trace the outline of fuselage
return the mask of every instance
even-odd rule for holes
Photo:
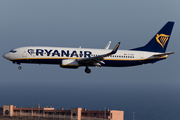
[[[25,47],[17,48],[12,50],[8,53],[4,54],[3,57],[13,62],[14,63],[27,63],[46,64],[57,64],[61,65],[62,64],[62,60],[72,59],[73,60],[77,60],[81,59],[94,57],[99,56],[103,54],[111,52],[113,50],[99,49],[77,48],[56,47],[42,47],[39,46],[35,47]],[[167,58],[167,55],[159,57],[155,57],[152,55],[158,54],[160,53],[152,52],[139,51],[129,50],[118,50],[115,54],[108,56],[104,58],[104,63],[106,64],[101,64],[101,66],[121,67],[139,65],[149,63],[153,63],[159,60],[161,60]],[[84,64],[80,64],[77,66],[87,66]],[[88,66],[96,66],[91,64]]]

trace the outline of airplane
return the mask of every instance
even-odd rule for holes
[[[110,67],[122,67],[131,66],[142,65],[150,63],[154,63],[158,61],[166,59],[170,54],[174,54],[174,52],[166,52],[166,50],[170,37],[174,24],[174,22],[170,21],[165,24],[157,34],[144,46],[127,50],[118,50],[118,49],[120,45],[120,41],[111,51],[109,48],[111,41],[108,43],[104,49],[98,49],[80,48],[82,47],[77,48],[59,47],[46,47],[42,46],[26,47],[22,47],[14,49],[13,49],[9,52],[3,55],[4,58],[13,62],[14,63],[19,65],[18,69],[21,69],[21,63],[43,64],[56,64],[63,68],[77,68],[83,66],[85,66],[85,72],[87,73],[91,73],[91,69],[89,67],[95,66],[99,67],[103,66]]]

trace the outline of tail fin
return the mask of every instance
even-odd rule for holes
[[[132,50],[144,51],[157,52],[165,53],[170,37],[174,24],[174,22],[167,22],[163,27],[146,45],[142,47],[131,49]]]

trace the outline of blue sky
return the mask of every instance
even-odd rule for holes
[[[7,104],[11,104],[30,107],[38,105],[38,103],[42,103],[42,106],[57,105],[50,101],[43,100],[42,98],[51,97],[58,95],[63,91],[69,95],[64,95],[67,99],[63,98],[61,106],[66,108],[82,106],[83,108],[89,105],[78,103],[78,98],[74,103],[72,95],[79,95],[81,100],[86,100],[94,97],[90,91],[103,93],[104,90],[115,99],[117,99],[112,90],[116,90],[117,94],[121,94],[125,101],[128,99],[127,94],[135,94],[140,95],[137,92],[144,91],[141,95],[145,95],[151,88],[156,87],[155,91],[151,90],[151,92],[160,93],[156,95],[162,95],[159,90],[172,91],[167,94],[163,94],[163,97],[177,93],[170,99],[170,103],[174,102],[174,97],[179,97],[177,91],[180,84],[179,79],[180,76],[179,71],[180,66],[179,63],[179,33],[180,29],[179,0],[150,0],[138,0],[134,1],[116,0],[111,1],[107,0],[91,0],[87,1],[83,0],[50,0],[37,0],[26,1],[20,0],[13,1],[1,0],[0,3],[0,54],[2,55],[10,50],[14,48],[25,46],[45,46],[68,47],[77,47],[81,46],[85,48],[104,48],[108,41],[112,41],[110,48],[112,49],[118,42],[122,42],[119,49],[129,49],[145,45],[167,21],[175,21],[175,25],[171,37],[167,50],[176,52],[176,54],[171,55],[165,60],[152,64],[132,67],[120,68],[103,67],[99,68],[94,67],[91,74],[86,74],[83,67],[76,70],[67,69],[63,69],[56,65],[38,65],[22,64],[22,71],[17,70],[18,65],[13,64],[1,57],[0,78],[0,92],[3,97],[0,101],[0,106]],[[109,95],[103,94],[101,99],[93,99],[96,104],[100,104],[101,100],[106,98]],[[24,97],[29,100],[28,105],[20,98]],[[107,105],[105,104],[99,107],[94,107],[94,109],[102,109]],[[116,107],[112,107],[109,105],[109,108],[116,109],[124,109],[126,108]],[[10,97],[12,94],[16,99],[13,101]],[[87,91],[90,97],[86,97],[86,93],[81,93]],[[67,100],[70,100],[68,104],[65,104]],[[123,91],[123,93],[118,93],[118,91]],[[18,101],[22,102],[21,105]]]

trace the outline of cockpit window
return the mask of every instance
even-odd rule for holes
[[[11,54],[12,53],[18,52],[15,50],[10,50]]]

